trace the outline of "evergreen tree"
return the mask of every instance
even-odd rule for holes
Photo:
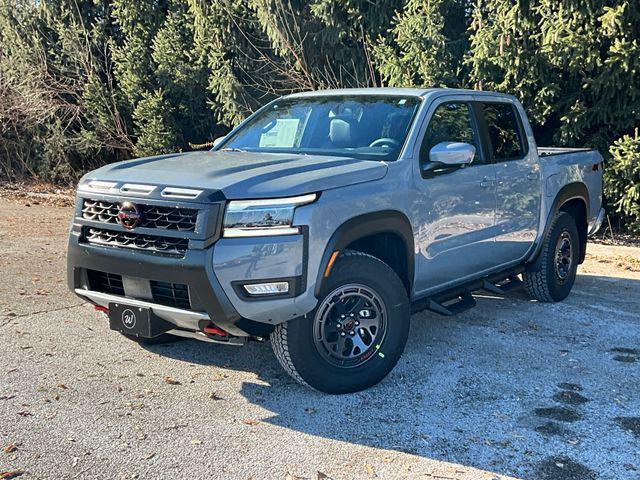
[[[466,0],[408,0],[403,9],[394,16],[394,24],[386,36],[380,36],[374,50],[376,64],[384,83],[393,86],[455,87],[465,85],[465,79],[462,58],[467,46],[466,25],[469,20]]]
[[[466,87],[515,93],[524,103],[540,145],[593,146],[611,158],[605,179],[608,202],[627,228],[637,228],[637,129],[640,125],[640,7],[635,0],[179,0],[0,0],[0,175],[11,178],[24,175],[59,181],[71,180],[94,166],[128,157],[189,149],[192,144],[207,144],[275,96],[299,90],[379,85]]]

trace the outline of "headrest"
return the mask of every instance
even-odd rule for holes
[[[347,119],[335,117],[331,119],[329,127],[329,138],[331,142],[334,146],[343,146],[351,144],[351,123]]]

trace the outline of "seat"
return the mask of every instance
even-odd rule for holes
[[[352,117],[340,116],[341,117],[336,116],[330,120],[328,137],[330,146],[334,148],[340,148],[353,147],[352,130],[355,121]]]

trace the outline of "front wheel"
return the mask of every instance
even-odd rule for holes
[[[325,393],[340,394],[363,390],[380,382],[394,367],[402,354],[408,335],[410,314],[407,293],[402,282],[390,267],[375,257],[357,251],[345,251],[340,255],[323,287],[318,306],[307,316],[278,325],[271,335],[271,343],[276,356],[283,367],[296,381]]]
[[[575,280],[579,259],[580,241],[576,224],[572,216],[565,212],[559,212],[555,217],[544,242],[540,256],[534,265],[523,274],[526,290],[532,298],[542,302],[559,302],[569,295]]]

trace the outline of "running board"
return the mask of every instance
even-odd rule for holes
[[[509,292],[522,288],[525,283],[515,275],[507,278],[507,279],[504,283],[496,284],[492,283],[487,280],[483,280],[482,289],[491,293],[499,294],[503,294]]]
[[[445,302],[451,302],[444,304],[433,299],[429,299],[427,307],[430,310],[436,313],[446,316],[451,316],[459,314],[476,306],[476,301],[472,294],[468,292],[465,292]]]
[[[512,291],[523,287],[524,283],[518,276],[525,269],[522,267],[518,267],[502,273],[496,274],[472,281],[444,292],[437,293],[432,296],[422,297],[411,302],[411,313],[416,313],[425,310],[430,310],[436,313],[447,316],[455,315],[473,307],[476,305],[476,301],[471,292],[482,290],[498,295],[502,295]]]

